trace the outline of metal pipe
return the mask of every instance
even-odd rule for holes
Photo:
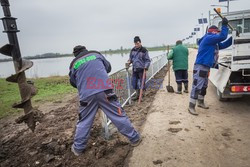
[[[128,69],[126,69],[127,81],[128,97],[129,99],[129,104],[131,104],[131,97],[130,99],[131,94],[130,87],[131,89],[131,84],[129,74]]]

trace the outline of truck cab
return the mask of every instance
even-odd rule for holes
[[[230,30],[229,35],[233,37],[233,41],[232,46],[224,50],[220,50],[218,62],[219,66],[218,70],[214,68],[211,69],[209,79],[213,83],[217,90],[218,99],[222,101],[231,98],[238,98],[244,95],[250,95],[250,10],[245,10],[243,11],[239,11],[231,12],[227,14],[221,14],[229,20],[229,25],[230,23],[235,30]],[[209,16],[210,20],[210,25],[215,25],[221,28],[221,21],[222,21],[220,17],[214,14]],[[238,36],[236,36],[236,30],[241,34]]]

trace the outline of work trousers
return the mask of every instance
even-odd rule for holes
[[[194,103],[195,104],[197,99],[203,100],[205,95],[206,95],[206,91],[208,86],[208,76],[210,69],[209,67],[203,65],[197,64],[194,65],[193,74],[193,81],[191,93],[190,102]]]
[[[136,90],[141,88],[141,87],[143,76],[144,69],[133,69],[132,79],[132,83],[133,89],[134,89]],[[144,82],[144,87],[143,89],[147,88],[146,87],[145,83],[146,81],[146,76]]]
[[[117,100],[116,95],[111,91],[113,90],[109,90],[107,91],[101,92],[93,95],[89,97],[85,100],[80,102],[81,104],[79,111],[79,119],[77,123],[76,128],[73,146],[76,151],[81,152],[86,148],[87,141],[89,137],[91,128],[93,124],[94,119],[98,109],[99,107],[103,111],[116,127],[117,127],[118,131],[129,139],[131,143],[136,142],[140,137],[138,133],[134,128],[131,123],[125,112],[118,101]]]
[[[177,84],[188,83],[188,74],[187,70],[176,70],[175,72],[176,82]]]

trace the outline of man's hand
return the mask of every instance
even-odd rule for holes
[[[127,62],[126,64],[125,62],[125,68],[128,69],[129,69],[130,65],[131,64]]]
[[[238,30],[236,30],[236,35],[238,38],[240,34]]]
[[[228,25],[228,21],[227,18],[224,17],[222,20],[222,25]]]
[[[143,68],[147,71],[148,71],[148,68]]]

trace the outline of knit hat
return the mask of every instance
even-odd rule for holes
[[[182,44],[182,40],[177,40],[176,43],[176,45]]]
[[[141,44],[141,38],[140,40],[139,36],[135,36],[134,39],[134,43],[140,42]]]
[[[75,46],[73,50],[74,57],[75,56],[76,56],[81,52],[87,49],[86,48],[85,46],[77,45],[79,46]]]
[[[209,33],[214,32],[220,32],[219,28],[217,26],[213,25],[209,27],[208,30]]]

